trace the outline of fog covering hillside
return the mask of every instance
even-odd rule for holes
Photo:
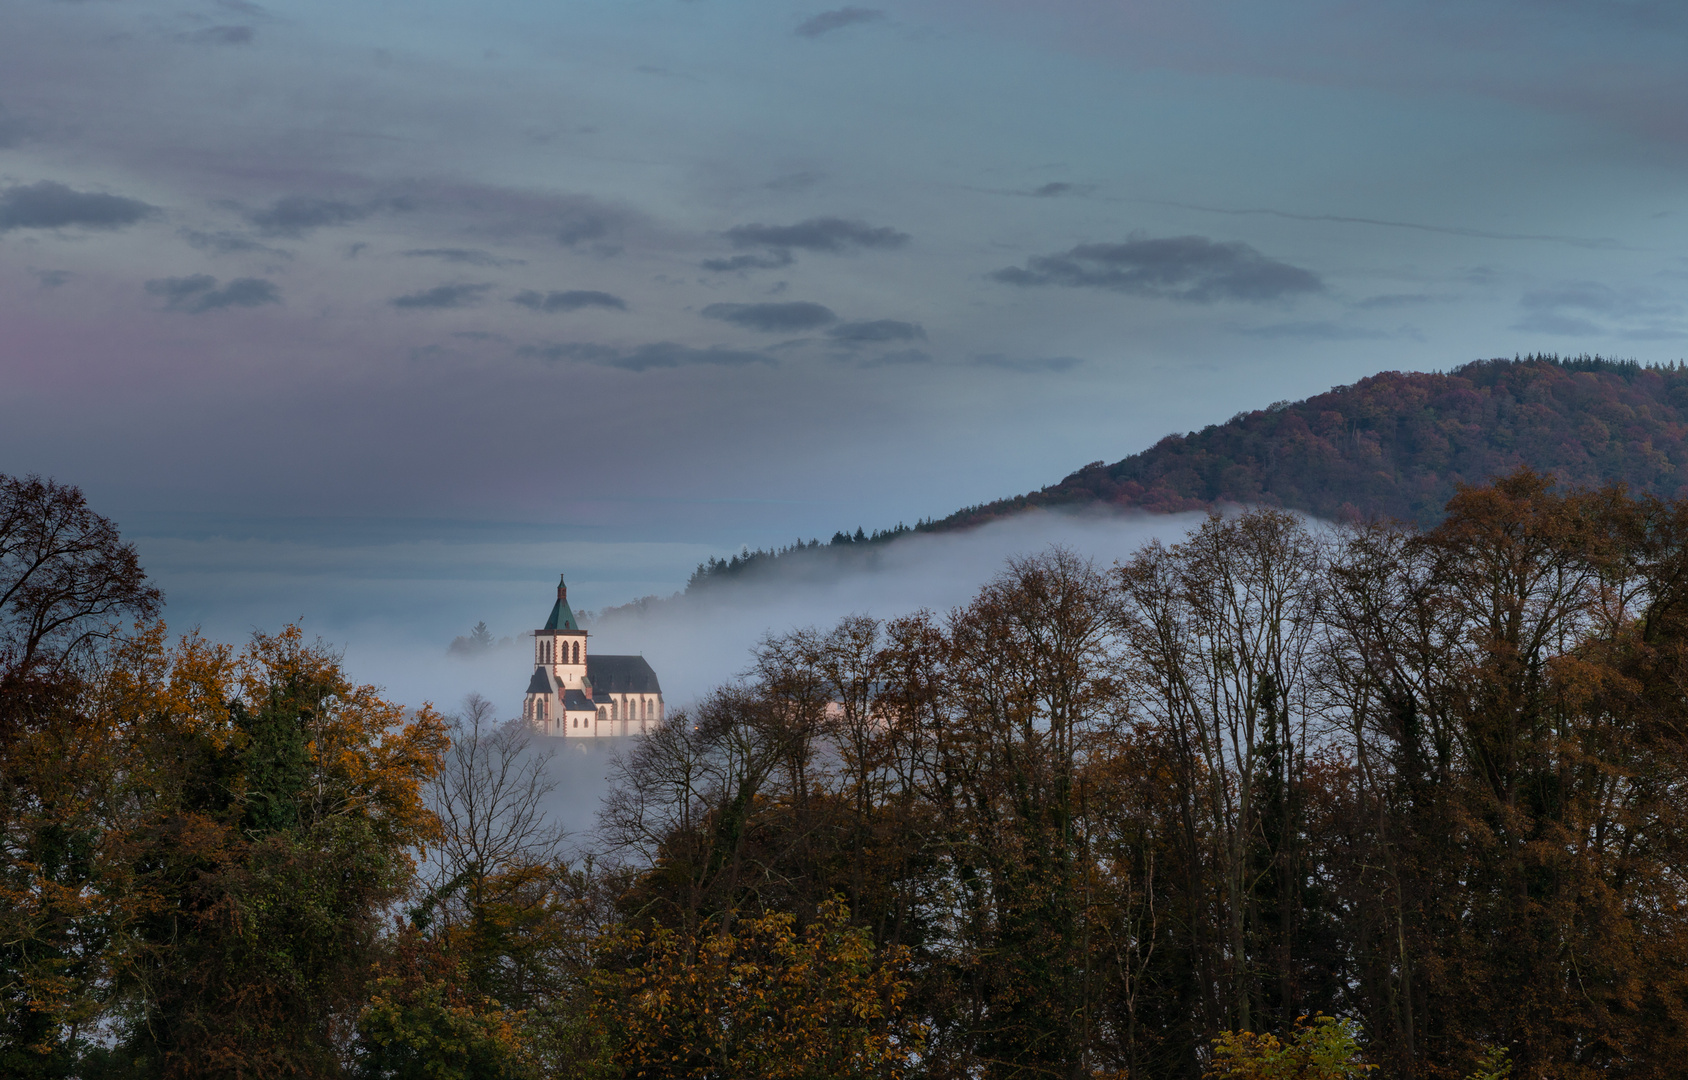
[[[1331,520],[1358,513],[1433,526],[1460,485],[1478,485],[1526,466],[1572,488],[1623,482],[1633,493],[1680,499],[1688,492],[1688,367],[1545,355],[1472,362],[1447,373],[1384,372],[1298,402],[1278,402],[1188,434],[1176,434],[1113,464],[1093,463],[1038,491],[960,510],[946,517],[872,531],[839,531],[828,541],[813,540],[707,560],[688,581],[686,594],[764,575],[777,563],[784,576],[818,579],[875,566],[882,550],[912,534],[947,533],[1017,516],[1033,509],[1189,512],[1226,504],[1276,506]],[[663,600],[649,597],[615,613],[646,611]]]

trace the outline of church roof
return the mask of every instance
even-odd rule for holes
[[[656,674],[644,657],[636,655],[606,655],[588,654],[587,659],[587,677],[596,695],[610,693],[662,693]]]
[[[544,666],[536,667],[526,692],[530,694],[548,694],[552,692],[553,688],[549,671]]]
[[[563,695],[563,706],[565,711],[592,711],[594,707],[592,703],[583,692],[577,689],[566,689]]]
[[[579,630],[578,624],[566,600],[559,597],[554,606],[543,629],[548,630]]]

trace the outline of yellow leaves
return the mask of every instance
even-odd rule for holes
[[[1359,1045],[1360,1027],[1352,1021],[1321,1015],[1308,1022],[1308,1017],[1300,1017],[1287,1043],[1270,1034],[1258,1034],[1247,1031],[1227,1031],[1214,1040],[1212,1062],[1205,1075],[1210,1080],[1353,1080],[1378,1067],[1362,1062]]]
[[[209,642],[193,631],[171,645],[163,622],[152,622],[118,641],[95,689],[97,728],[120,733],[119,739],[133,747],[145,746],[147,734],[204,737],[214,751],[242,748],[244,736],[234,727],[230,706],[237,702],[252,713],[270,706],[296,709],[304,724],[316,812],[349,815],[370,820],[403,846],[425,842],[438,835],[438,821],[424,802],[422,788],[438,771],[449,743],[443,718],[428,704],[413,710],[383,698],[376,687],[351,683],[342,671],[338,654],[322,643],[306,643],[301,627],[290,625],[273,634],[258,632],[238,655],[230,646]]]
[[[901,974],[906,959],[899,949],[877,954],[868,932],[850,928],[843,903],[835,901],[824,905],[816,921],[799,934],[790,914],[749,915],[704,925],[692,933],[662,928],[647,934],[625,930],[605,948],[645,958],[642,963],[599,978],[599,1016],[621,1035],[621,1063],[633,1074],[660,1067],[664,1075],[754,1075],[770,1079],[898,1075],[922,1044],[920,1026],[900,1016],[908,988]]]

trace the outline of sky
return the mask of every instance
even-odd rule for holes
[[[1113,461],[1180,432],[1386,370],[1442,370],[1473,359],[1545,350],[1674,362],[1688,353],[1688,8],[1643,2],[1096,0],[916,0],[859,6],[683,0],[258,4],[247,0],[0,0],[0,470],[74,482],[132,538],[170,599],[169,619],[229,638],[294,617],[355,652],[375,645],[429,658],[480,617],[502,636],[542,619],[559,569],[579,607],[674,591],[708,555],[917,519],[1046,485],[1093,460]]]

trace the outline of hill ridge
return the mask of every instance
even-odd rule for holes
[[[1650,364],[1588,356],[1531,355],[1473,361],[1445,372],[1380,372],[1296,402],[1281,401],[1181,435],[1173,434],[1110,465],[1098,460],[1039,490],[957,510],[948,516],[874,532],[836,533],[830,543],[798,540],[792,547],[750,551],[701,564],[686,586],[689,593],[780,562],[828,554],[850,559],[902,535],[967,528],[1036,508],[1053,509],[1106,506],[1160,513],[1198,510],[1224,503],[1271,505],[1329,518],[1352,510],[1431,526],[1460,484],[1476,484],[1526,465],[1573,487],[1623,482],[1635,493],[1688,498],[1688,367],[1682,363]]]

